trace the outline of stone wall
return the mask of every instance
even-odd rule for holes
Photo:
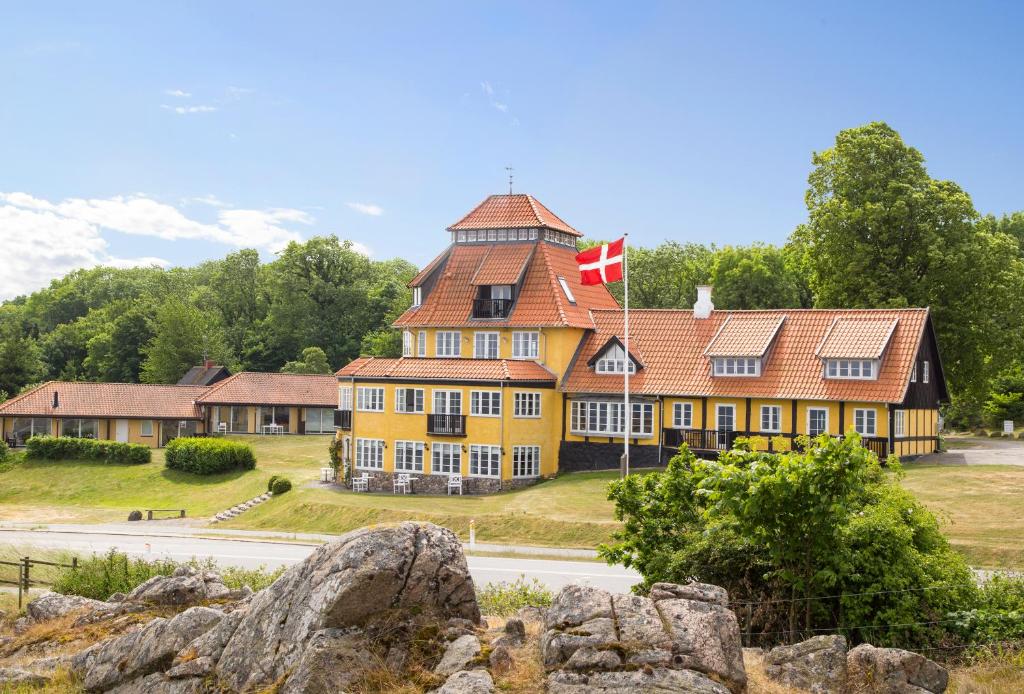
[[[619,469],[623,447],[621,443],[608,443],[561,441],[559,453],[559,472],[575,472],[582,471]],[[663,449],[662,461],[658,456],[658,445],[630,446],[630,468],[639,468],[660,467],[668,463],[667,449]]]

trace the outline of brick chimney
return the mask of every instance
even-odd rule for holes
[[[214,364],[215,365],[213,360],[209,359],[204,359],[203,364],[203,368],[208,369],[213,368]]]
[[[712,286],[708,285],[697,285],[697,299],[693,307],[694,319],[705,319],[709,318],[714,308],[711,298],[712,290]]]

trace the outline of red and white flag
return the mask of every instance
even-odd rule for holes
[[[623,255],[624,237],[616,241],[591,248],[578,254],[576,258],[581,274],[581,283],[585,285],[595,285],[623,280]]]

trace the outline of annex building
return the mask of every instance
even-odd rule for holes
[[[630,310],[630,355],[623,350],[623,312],[604,285],[582,286],[575,256],[581,234],[530,195],[492,195],[447,230],[449,246],[411,281],[413,305],[394,322],[404,337],[402,358],[360,357],[338,371],[338,409],[335,420],[345,459],[357,474],[369,473],[378,487],[390,488],[391,475],[409,472],[423,491],[442,490],[449,475],[462,474],[470,493],[513,487],[560,471],[618,468],[627,418],[622,394],[624,369],[630,368],[631,465],[663,465],[684,443],[703,456],[729,448],[738,436],[754,436],[765,450],[788,450],[797,436],[857,432],[877,455],[913,456],[935,451],[938,441],[938,406],[947,394],[929,309],[723,311],[714,309],[710,287],[702,287],[692,310]]]

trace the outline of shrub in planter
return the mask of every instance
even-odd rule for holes
[[[174,439],[167,444],[165,456],[166,468],[202,475],[214,474],[229,471],[254,469],[256,465],[256,458],[250,446],[238,442],[221,439],[184,437]]]
[[[151,461],[151,449],[144,445],[101,440],[67,437],[35,436],[26,441],[26,456],[31,459],[62,460],[96,460],[116,464],[145,464]]]
[[[292,488],[292,483],[287,478],[279,477],[273,483],[272,491],[275,496],[280,495],[288,491]]]

